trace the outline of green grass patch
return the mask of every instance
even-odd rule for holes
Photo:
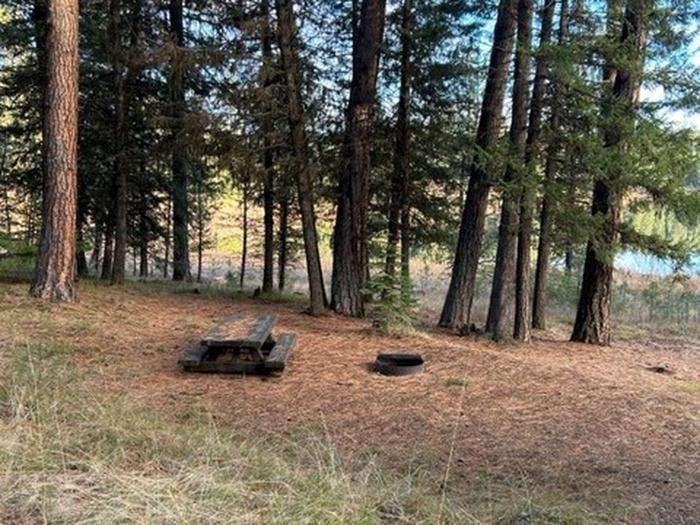
[[[700,395],[700,381],[680,381],[674,386],[680,391],[696,395]]]
[[[467,378],[451,377],[449,378],[448,378],[446,382],[446,386],[451,387],[466,387],[469,385],[469,381]]]
[[[11,238],[0,233],[0,279],[15,281],[30,279],[33,273],[36,263],[37,249],[35,246],[26,244],[24,241]]]

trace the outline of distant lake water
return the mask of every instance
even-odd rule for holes
[[[667,276],[673,273],[675,269],[675,264],[671,261],[659,258],[648,254],[627,250],[617,255],[616,260],[616,267],[622,269],[642,274],[653,274],[661,276]],[[695,255],[688,266],[684,267],[683,271],[692,275],[696,275],[700,274],[700,255]]]

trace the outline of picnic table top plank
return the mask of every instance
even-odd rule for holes
[[[244,348],[259,350],[269,337],[278,319],[277,315],[269,314],[257,319],[238,315],[230,315],[223,318],[210,330],[202,341],[202,345],[209,347]]]

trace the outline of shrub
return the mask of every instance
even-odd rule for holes
[[[402,277],[393,277],[386,274],[382,274],[372,279],[368,282],[365,290],[370,299],[371,310],[370,314],[374,320],[375,325],[384,333],[398,335],[413,333],[417,322],[416,311],[419,302],[412,296],[412,286],[410,280]]]

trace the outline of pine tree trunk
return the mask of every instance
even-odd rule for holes
[[[204,230],[203,223],[200,223],[198,230],[197,258],[197,276],[196,281],[200,284],[202,281],[202,264],[203,260],[204,240]]]
[[[41,133],[42,145],[40,149],[41,158],[40,163],[43,184],[45,187],[47,181],[46,138],[48,133],[47,128],[48,121],[47,117],[48,91],[48,5],[48,0],[35,0],[33,5],[32,18],[36,47],[37,71],[40,110],[39,115],[41,123]],[[32,244],[36,241],[35,222],[35,201],[34,194],[32,191],[29,195],[29,204],[27,208],[26,223],[26,232],[25,239],[28,244]]]
[[[410,278],[410,244],[411,240],[410,235],[410,205],[406,205],[402,207],[401,216],[401,229],[400,233],[401,245],[401,275],[403,284],[408,286]],[[404,203],[409,203],[409,198],[408,181],[404,181],[404,185],[402,190],[403,200]]]
[[[285,188],[283,192],[284,193],[280,200],[278,244],[278,287],[279,291],[284,291],[286,283],[287,249],[288,222],[289,204],[289,200]]]
[[[551,36],[556,0],[545,0],[541,23],[539,49],[536,61],[536,68],[530,110],[525,158],[525,172],[521,191],[518,233],[518,240],[515,283],[515,299],[514,338],[527,343],[531,338],[530,291],[530,279],[532,223],[532,216],[534,204],[533,185],[534,164],[539,155],[546,79],[548,75],[547,50]]]
[[[128,106],[123,61],[123,52],[121,42],[121,0],[110,0],[109,7],[110,26],[109,33],[112,73],[114,80],[115,111],[114,136],[114,180],[113,184],[114,190],[115,236],[113,264],[111,280],[112,284],[124,284],[125,274],[127,243],[127,202],[126,127]]]
[[[172,116],[173,139],[172,162],[173,239],[173,280],[178,281],[190,280],[189,242],[188,227],[189,222],[188,203],[188,166],[184,143],[185,91],[185,65],[182,56],[184,45],[183,0],[170,0],[169,5],[171,39],[176,48],[175,55],[172,61],[169,82],[169,88]]]
[[[240,275],[239,288],[243,289],[244,285],[246,269],[248,245],[248,182],[246,181],[243,187],[243,207],[242,230],[242,248],[240,270]]]
[[[74,286],[76,245],[78,107],[78,73],[79,9],[77,0],[49,0],[48,8],[47,68],[48,73],[47,106],[44,142],[46,165],[46,178],[44,182],[44,199],[42,217],[42,226],[36,270],[31,290],[33,296],[59,301],[72,301],[76,298]]]
[[[501,0],[495,27],[489,67],[476,140],[477,150],[471,164],[469,181],[449,287],[439,322],[442,327],[462,327],[469,324],[477,271],[480,257],[484,226],[490,189],[493,183],[489,174],[488,155],[496,145],[499,139],[501,118],[507,83],[509,65],[513,46],[516,16],[516,0]]]
[[[544,170],[544,189],[540,217],[540,231],[538,245],[533,300],[532,323],[533,328],[546,329],[546,314],[549,261],[551,251],[552,207],[551,187],[556,174],[558,163],[557,158],[561,148],[561,142],[559,134],[562,108],[561,101],[563,94],[561,83],[552,79],[553,87],[552,105],[549,126],[549,132],[550,136]],[[561,0],[558,45],[563,47],[568,39],[569,11],[568,0]]]
[[[517,13],[517,42],[515,60],[510,131],[509,135],[511,159],[505,172],[499,231],[499,236],[486,329],[495,340],[510,339],[511,332],[508,322],[511,317],[510,313],[514,287],[516,246],[519,204],[524,174],[520,165],[524,158],[527,136],[527,123],[529,99],[528,84],[530,65],[533,0],[518,0]]]
[[[95,225],[95,228],[93,242],[93,247],[89,261],[88,266],[89,271],[98,272],[101,255],[102,247],[102,232],[101,225],[98,221]]]
[[[166,223],[164,239],[164,261],[163,276],[166,280],[168,278],[170,259],[171,230],[172,218],[172,200],[168,199],[167,203],[166,212]]]
[[[111,280],[113,260],[114,234],[113,213],[107,211],[105,233],[105,244],[103,260],[100,278],[103,280]]]
[[[608,166],[605,178],[596,180],[594,187],[591,212],[594,217],[603,217],[604,223],[595,241],[588,241],[577,314],[571,338],[572,341],[608,345],[612,337],[611,310],[615,246],[620,216],[620,204],[623,196],[618,183],[624,173],[614,161]],[[647,0],[628,0],[618,46],[626,55],[614,73],[608,77],[614,80],[610,97],[605,98],[602,109],[603,119],[608,120],[604,125],[604,146],[622,156],[625,154],[627,137],[625,131],[630,125],[629,120],[633,120],[639,92],[646,40],[648,9]],[[622,122],[609,118],[615,114]]]
[[[83,237],[82,228],[78,228],[78,252],[76,255],[76,270],[78,277],[88,277],[88,265],[87,258],[85,255],[85,250],[82,248],[83,244]]]
[[[40,115],[42,130],[41,164],[42,180],[45,181],[47,177],[46,166],[46,149],[43,145],[47,132],[47,106],[48,102],[47,98],[48,82],[48,51],[47,47],[48,31],[48,0],[35,0],[32,13],[32,21],[34,26],[37,60],[37,74],[39,91]]]
[[[139,275],[142,279],[148,277],[149,272],[148,255],[148,239],[142,238],[140,243],[139,250]]]
[[[271,91],[272,81],[273,56],[272,51],[272,34],[270,26],[269,0],[262,0],[261,6],[262,12],[262,26],[261,37],[263,61],[261,68],[262,91],[264,113],[262,120],[264,181],[263,196],[264,220],[264,246],[263,277],[262,288],[263,292],[271,292],[273,288],[274,258],[274,177],[273,138],[274,129],[272,95]]]
[[[89,272],[87,259],[86,254],[84,248],[84,240],[82,231],[83,231],[82,227],[78,225],[77,230],[77,243],[76,266],[77,276],[80,278],[87,277]]]
[[[294,168],[298,191],[299,206],[301,213],[310,295],[310,314],[317,315],[322,313],[327,303],[323,280],[315,218],[311,175],[308,166],[308,145],[304,125],[304,112],[302,99],[300,70],[296,39],[296,28],[292,0],[276,0],[276,9],[278,17],[278,37],[287,89],[288,115],[295,162]]]
[[[361,8],[358,28],[353,47],[353,72],[346,118],[346,128],[343,152],[343,165],[341,169],[333,247],[333,269],[331,295],[331,308],[339,313],[359,317],[364,315],[362,289],[369,273],[367,229],[367,214],[369,199],[369,185],[371,142],[371,130],[373,125],[380,52],[383,39],[385,16],[385,0],[363,0]]]
[[[573,253],[571,245],[567,243],[564,259],[565,271],[567,276],[571,275],[573,271]]]
[[[148,224],[146,213],[143,211],[140,217],[140,222],[139,229],[140,233],[139,244],[139,277],[144,278],[148,277],[149,269],[148,259],[149,249]]]
[[[78,173],[77,188],[77,206],[76,229],[77,242],[76,263],[76,279],[87,277],[89,273],[88,263],[85,251],[84,232],[85,222],[86,204],[85,185],[81,183],[81,178]]]
[[[412,20],[413,16],[412,0],[404,0],[402,8],[401,44],[401,73],[396,137],[392,183],[392,191],[388,219],[388,238],[385,265],[385,273],[392,278],[396,272],[396,259],[398,246],[404,218],[404,210],[408,208],[407,193],[410,165],[409,153],[411,96],[412,82],[411,59]]]

